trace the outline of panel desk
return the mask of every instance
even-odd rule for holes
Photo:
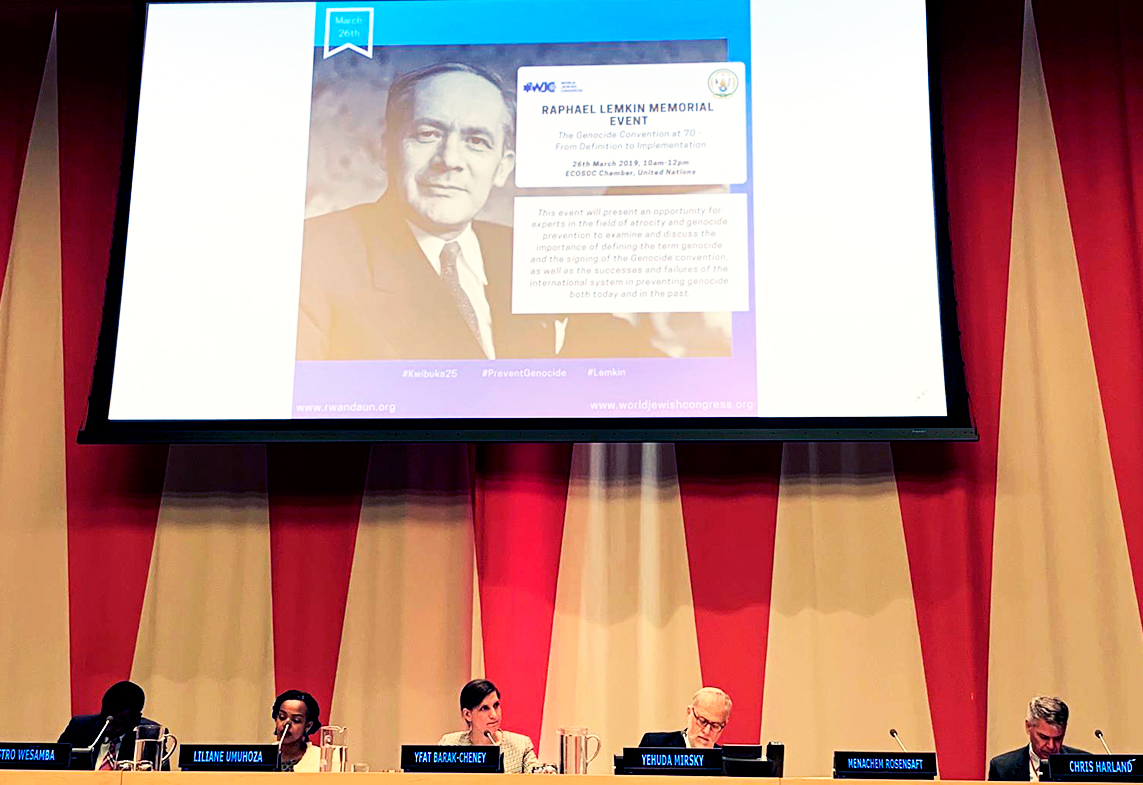
[[[713,777],[681,777],[630,775],[616,781],[610,772],[583,776],[478,774],[444,774],[388,772],[348,773],[341,775],[309,773],[204,773],[186,772],[136,773],[69,771],[8,771],[0,771],[0,785],[505,785],[505,778],[510,778],[515,785],[542,784],[557,785],[560,780],[573,780],[575,785],[821,785],[832,780],[828,778],[790,778],[772,779]],[[894,780],[853,780],[853,785],[903,785],[908,781]],[[950,780],[949,785],[984,785],[980,782]]]

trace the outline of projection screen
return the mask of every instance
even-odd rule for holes
[[[974,438],[958,341],[948,238],[933,7],[917,0],[425,0],[382,2],[151,2],[139,6],[137,92],[128,120],[118,217],[98,361],[83,441],[556,439],[577,440]]]

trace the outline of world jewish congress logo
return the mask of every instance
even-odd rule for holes
[[[708,79],[708,86],[712,94],[721,97],[726,97],[732,95],[737,89],[739,85],[739,78],[734,72],[728,69],[718,69],[712,73]]]

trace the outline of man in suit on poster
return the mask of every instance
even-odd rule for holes
[[[388,93],[383,143],[389,187],[378,201],[308,220],[305,224],[297,359],[302,360],[473,359],[550,356],[556,354],[553,320],[511,314],[511,229],[475,220],[495,187],[504,186],[514,167],[514,97],[493,74],[464,64],[441,63],[396,78]]]
[[[999,781],[1039,781],[1040,766],[1050,755],[1059,753],[1078,754],[1085,751],[1063,745],[1069,714],[1068,706],[1058,697],[1037,696],[1030,701],[1025,722],[1025,729],[1029,738],[1029,744],[995,757],[990,762],[988,779]]]
[[[605,313],[575,317],[576,327],[554,316],[512,314],[512,229],[475,219],[493,191],[507,183],[515,164],[515,96],[493,73],[461,63],[440,63],[400,76],[388,91],[383,148],[389,187],[378,201],[306,220],[304,229],[301,290],[296,358],[302,360],[468,359],[636,356],[660,356],[644,336],[627,322]]]
[[[729,695],[719,688],[711,687],[702,687],[694,695],[686,710],[686,727],[678,731],[645,733],[639,745],[641,747],[682,747],[705,748],[715,747],[729,721],[732,705]]]

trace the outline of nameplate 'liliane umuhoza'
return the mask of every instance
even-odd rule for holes
[[[239,745],[217,744],[185,744],[180,747],[179,756],[179,766],[182,770],[197,771],[273,771],[277,766],[277,744],[255,744]]]

